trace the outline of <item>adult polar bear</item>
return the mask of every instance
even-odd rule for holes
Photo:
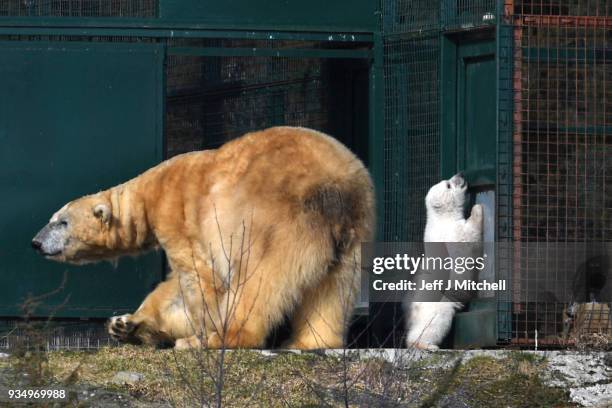
[[[277,127],[247,134],[224,145],[220,149],[187,153],[168,160],[127,182],[98,193],[73,200],[58,211],[32,241],[32,246],[49,259],[80,264],[135,254],[159,246],[165,250],[172,273],[145,300],[134,314],[111,318],[108,331],[119,340],[152,344],[173,343],[177,349],[203,344],[211,348],[262,347],[268,332],[288,314],[292,317],[293,337],[289,347],[304,349],[341,347],[354,301],[360,270],[360,242],[371,240],[374,223],[374,202],[371,178],[361,161],[337,140],[314,130],[291,127]]]
[[[462,174],[460,173],[431,187],[425,199],[427,218],[424,236],[424,242],[456,243],[469,242],[481,242],[483,235],[483,210],[481,204],[477,204],[472,207],[470,218],[466,219],[463,215],[467,189],[467,184]],[[455,312],[463,306],[461,303],[443,299],[437,302],[408,302],[405,304],[406,312],[407,346],[430,350],[437,350],[450,329]]]

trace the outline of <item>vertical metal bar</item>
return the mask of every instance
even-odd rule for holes
[[[381,33],[375,33],[373,47],[374,57],[370,65],[369,102],[369,137],[368,144],[370,172],[372,176],[375,189],[377,221],[376,236],[376,240],[382,240],[384,236],[385,215],[384,188],[384,146],[385,142],[384,137],[384,69],[383,65],[384,51],[384,45]]]
[[[439,108],[440,114],[439,120],[440,138],[440,178],[450,178],[457,170],[457,159],[458,145],[456,136],[458,127],[457,120],[457,89],[456,85],[457,65],[457,45],[446,35],[440,32],[440,66],[439,70],[441,95]]]
[[[156,153],[157,157],[160,162],[166,158],[167,147],[166,120],[167,80],[167,47],[165,43],[158,43],[156,46],[156,53],[158,53],[160,61],[158,62],[157,71],[157,75],[159,83],[160,94],[158,97],[158,112],[156,120],[157,133],[156,138]],[[166,279],[169,268],[165,251],[160,258],[161,266],[161,275],[160,280],[162,281]]]
[[[514,253],[514,263],[512,281],[512,296],[515,301],[513,307],[514,313],[518,313],[522,312],[522,307],[518,300],[521,299],[521,246],[523,222],[522,215],[522,132],[522,41],[522,27],[519,19],[514,28],[514,59],[513,82],[514,107],[513,122],[513,143],[514,147],[513,154],[513,227]]]
[[[495,203],[496,207],[495,211],[497,215],[494,242],[504,242],[495,248],[496,253],[495,262],[496,280],[503,279],[508,282],[508,292],[498,292],[496,296],[497,304],[496,335],[498,343],[506,343],[512,339],[512,281],[511,277],[513,261],[513,255],[508,244],[512,239],[512,172],[512,114],[514,109],[512,88],[513,84],[513,38],[512,13],[513,8],[512,1],[498,0],[496,14],[496,65],[498,86],[496,99],[497,103],[497,179]]]

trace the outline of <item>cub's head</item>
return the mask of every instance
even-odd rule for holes
[[[458,212],[463,213],[463,208],[466,198],[467,183],[464,178],[462,173],[458,173],[448,180],[444,180],[431,187],[425,199],[427,210],[439,214],[450,214]]]
[[[101,192],[96,194],[83,197],[68,203],[53,215],[48,224],[39,231],[31,242],[32,247],[48,259],[79,264],[96,261],[112,257],[111,251],[108,246],[112,223],[111,203],[106,192]]]

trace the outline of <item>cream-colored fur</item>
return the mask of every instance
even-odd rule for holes
[[[108,331],[118,339],[134,343],[173,344],[178,348],[200,345],[211,347],[262,347],[268,333],[287,315],[293,316],[293,342],[288,346],[304,349],[342,346],[354,301],[360,269],[360,242],[372,239],[374,216],[373,187],[368,173],[361,162],[344,146],[329,136],[304,128],[278,127],[248,134],[215,150],[188,153],[168,160],[125,183],[101,192],[72,201],[55,214],[48,225],[34,238],[33,245],[47,258],[74,263],[93,262],[160,247],[165,250],[172,273],[145,300],[133,314],[111,318]]]
[[[444,180],[430,188],[425,200],[427,212],[427,219],[424,237],[424,242],[482,242],[483,215],[482,208],[479,204],[473,206],[469,218],[465,220],[463,212],[466,196],[467,184],[461,175],[456,175],[448,180]],[[431,350],[437,350],[450,329],[455,312],[463,306],[460,302],[442,301],[435,302],[406,302],[407,316],[406,322],[408,347],[413,347]]]

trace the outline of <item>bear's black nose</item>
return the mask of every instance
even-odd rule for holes
[[[42,243],[39,241],[35,239],[34,238],[31,242],[31,247],[36,250],[40,250],[42,246]]]

